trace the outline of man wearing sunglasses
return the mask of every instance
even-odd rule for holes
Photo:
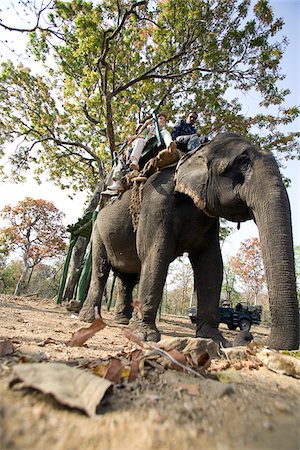
[[[196,128],[194,125],[198,117],[197,112],[190,112],[186,120],[180,119],[175,125],[171,133],[172,138],[176,143],[178,149],[184,152],[187,152],[195,148],[208,140],[206,136],[198,136]]]

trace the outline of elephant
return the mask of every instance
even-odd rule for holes
[[[299,321],[292,236],[291,217],[289,201],[275,158],[269,153],[259,149],[246,139],[234,133],[225,132],[218,135],[202,146],[182,156],[176,167],[168,167],[151,175],[143,185],[139,219],[136,232],[133,227],[130,209],[131,190],[127,191],[113,202],[100,210],[93,231],[93,248],[92,277],[87,297],[79,316],[81,320],[92,321],[96,311],[100,311],[102,294],[110,269],[114,270],[119,280],[119,302],[116,306],[116,320],[129,326],[145,340],[158,341],[161,336],[156,326],[156,316],[161,299],[169,265],[175,258],[187,251],[194,273],[194,294],[197,299],[196,337],[211,338],[220,343],[227,344],[219,329],[219,303],[223,272],[223,266],[219,240],[219,217],[238,223],[253,219],[258,227],[267,282],[271,316],[271,330],[267,344],[272,349],[297,349],[299,345]],[[139,318],[132,312],[132,290],[139,279],[138,297],[143,309],[143,318]]]

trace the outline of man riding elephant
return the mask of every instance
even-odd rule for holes
[[[173,129],[171,133],[172,138],[176,143],[178,149],[185,153],[194,149],[204,143],[208,141],[207,136],[199,136],[195,125],[194,125],[199,115],[193,111],[188,114],[187,120],[182,119],[178,120]]]

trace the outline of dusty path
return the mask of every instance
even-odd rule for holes
[[[257,369],[243,368],[237,371],[237,378],[228,379],[229,383],[198,379],[185,373],[169,370],[163,373],[149,372],[146,378],[137,380],[124,386],[114,386],[113,392],[101,404],[95,417],[89,418],[79,412],[65,408],[50,397],[29,389],[15,390],[8,387],[14,364],[20,364],[20,355],[27,361],[69,361],[80,358],[95,358],[119,353],[129,343],[124,340],[121,327],[112,324],[112,313],[104,313],[105,320],[110,325],[87,342],[86,346],[70,348],[65,345],[74,331],[83,326],[76,317],[51,301],[0,296],[1,339],[11,339],[17,351],[14,355],[0,357],[0,378],[1,450],[40,450],[44,449],[61,450],[88,449],[137,450],[168,449],[172,450],[199,449],[215,449],[219,450],[246,449],[298,450],[300,446],[300,381],[289,376],[275,374],[262,366]],[[164,318],[159,325],[163,335],[182,336],[193,336],[194,330],[188,319],[180,319],[169,316]],[[269,331],[261,327],[253,328],[254,336],[258,339]],[[190,394],[187,387],[197,384],[197,394]],[[234,332],[226,331],[226,336],[232,338]],[[213,361],[212,367],[220,362]]]

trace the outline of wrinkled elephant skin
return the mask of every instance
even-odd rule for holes
[[[187,251],[194,273],[194,289],[197,300],[197,337],[211,337],[216,341],[227,344],[218,329],[219,321],[218,309],[222,279],[223,268],[219,242],[219,216],[234,222],[239,222],[254,219],[258,227],[268,286],[272,324],[268,346],[277,349],[294,349],[299,347],[299,323],[289,201],[276,162],[272,156],[257,149],[249,142],[235,134],[225,133],[219,135],[205,146],[185,155],[178,164],[174,181],[174,168],[167,168],[151,176],[144,185],[137,233],[133,231],[131,216],[129,211],[131,191],[127,191],[110,205],[105,206],[99,213],[93,232],[93,271],[89,293],[80,315],[81,320],[93,320],[95,304],[100,308],[102,294],[110,269],[114,270],[119,278],[119,297],[116,316],[123,323],[130,321],[132,327],[146,340],[158,340],[160,336],[155,324],[157,311],[161,298],[169,264],[178,256]],[[138,278],[140,273],[138,297],[142,304],[144,315],[143,321],[132,316],[132,290]]]

